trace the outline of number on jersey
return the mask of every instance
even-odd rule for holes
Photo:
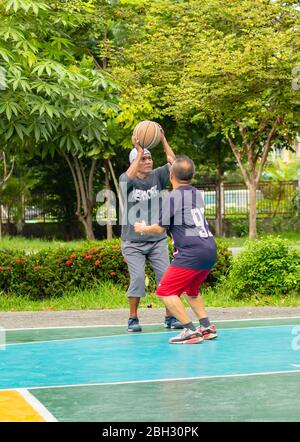
[[[204,209],[196,208],[195,209],[191,209],[191,213],[195,226],[200,228],[199,232],[199,236],[203,238],[211,237],[213,236],[206,225],[204,215]]]

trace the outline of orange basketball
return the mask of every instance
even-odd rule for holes
[[[155,122],[146,120],[142,122],[135,126],[133,133],[134,136],[138,139],[140,144],[142,148],[150,149],[154,147],[160,143],[161,139],[161,131],[159,125]]]

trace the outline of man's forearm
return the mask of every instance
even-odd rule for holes
[[[142,150],[141,152],[138,152],[138,154],[128,169],[127,169],[126,173],[129,179],[133,179],[136,178],[138,171],[139,167],[139,163],[142,158],[143,154]]]
[[[139,223],[136,223],[135,226],[135,230],[137,233],[146,234],[151,234],[158,235],[164,233],[165,229],[165,228],[158,225],[159,224],[147,225],[143,225]]]
[[[162,144],[166,154],[166,156],[169,162],[169,156],[174,162],[176,158],[176,156],[168,143],[167,139],[164,136],[162,139]]]

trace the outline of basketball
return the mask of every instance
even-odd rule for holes
[[[161,133],[160,126],[155,122],[146,120],[136,125],[134,129],[133,134],[139,141],[140,146],[143,148],[150,149],[156,146],[160,143],[161,139]]]

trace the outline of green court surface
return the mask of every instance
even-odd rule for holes
[[[227,421],[300,421],[300,318],[283,318],[277,319],[226,321],[216,321],[219,337],[215,340],[195,345],[170,345],[167,340],[178,332],[165,330],[161,324],[143,326],[143,333],[128,334],[124,326],[116,326],[11,330],[6,331],[7,343],[6,350],[0,352],[0,421],[1,417],[1,396],[13,392],[20,392],[36,410],[41,410],[42,420],[102,422],[176,422]],[[19,420],[16,416],[10,420]]]

